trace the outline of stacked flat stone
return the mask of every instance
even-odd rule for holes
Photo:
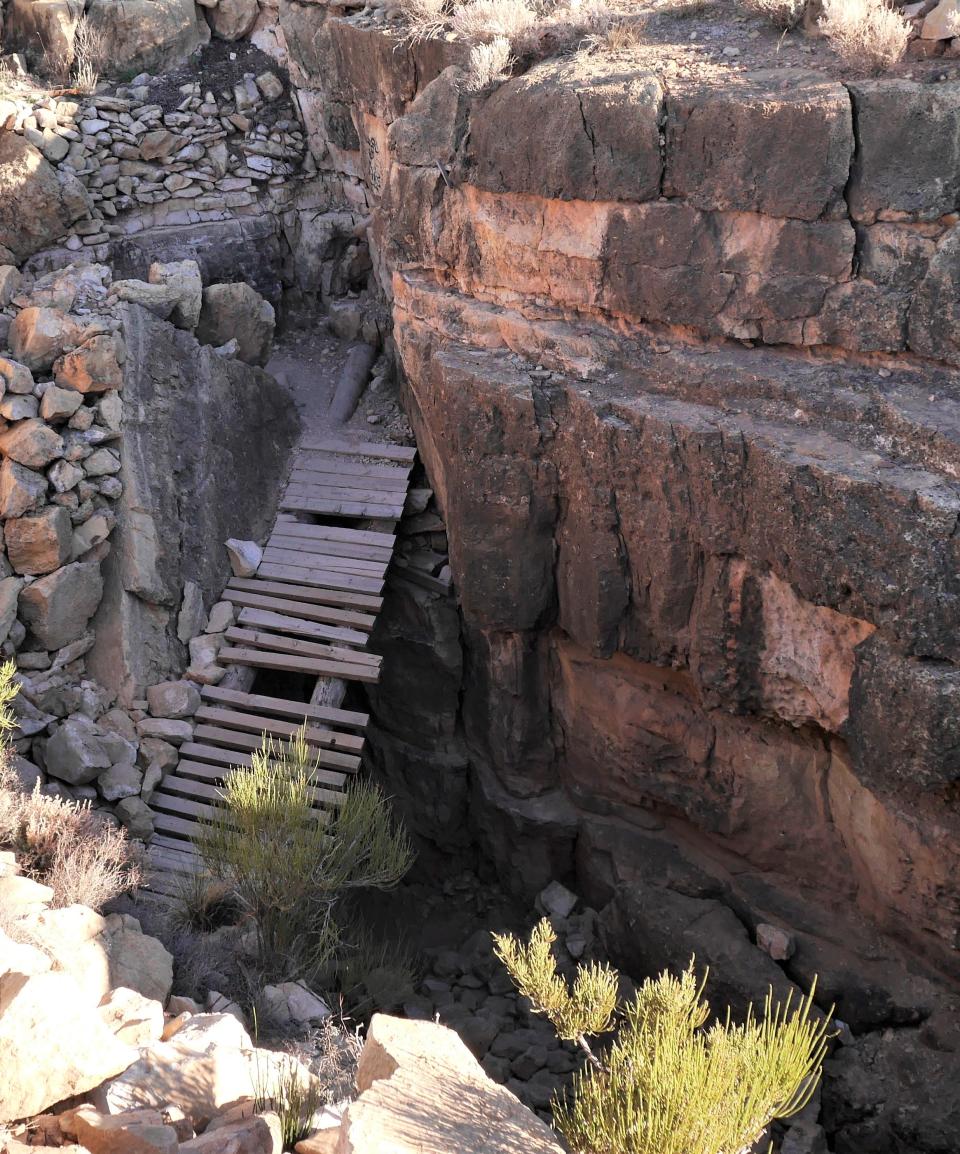
[[[312,175],[312,164],[304,165],[306,140],[281,80],[269,70],[257,76],[248,74],[230,90],[217,94],[191,82],[180,87],[181,102],[170,112],[150,98],[150,76],[144,75],[110,95],[97,94],[84,103],[47,98],[32,106],[22,101],[6,100],[0,110],[4,125],[34,145],[63,174],[77,177],[89,200],[87,213],[71,227],[64,244],[73,252],[91,248],[94,259],[107,259],[109,240],[150,228],[219,221],[281,208],[290,202],[298,176]]]

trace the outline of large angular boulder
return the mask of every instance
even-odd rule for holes
[[[143,933],[139,921],[128,915],[111,914],[107,917],[104,939],[109,959],[111,986],[120,986],[136,991],[143,997],[150,1000],[165,1003],[170,994],[173,980],[173,957],[158,939]]]
[[[39,579],[22,590],[20,597],[20,616],[44,649],[52,650],[59,649],[80,637],[100,603],[104,591],[99,562],[75,562]]]
[[[82,341],[82,331],[75,321],[58,309],[44,307],[30,306],[21,310],[14,320],[9,333],[9,345],[15,359],[32,371],[47,371],[65,351],[74,347]],[[2,157],[0,157],[0,171],[2,171]]]
[[[74,785],[82,785],[91,782],[114,764],[114,758],[100,730],[92,720],[79,713],[62,722],[47,742],[45,754],[47,772],[52,776]]]
[[[112,0],[93,0],[88,9],[87,18],[93,31],[101,36],[104,42],[104,55],[112,72],[152,70],[160,71],[183,60],[209,41],[210,35],[206,22],[199,16],[193,0],[125,0],[121,5]]]
[[[11,564],[17,573],[29,575],[40,575],[52,572],[69,560],[72,551],[73,531],[70,513],[65,507],[49,506],[39,514],[21,517],[5,523],[4,532],[8,556]]]
[[[32,1116],[65,1099],[90,1091],[106,1080],[126,1070],[137,1058],[137,1051],[118,1040],[69,974],[51,972],[30,977],[14,972],[0,978],[0,1122]]]
[[[13,461],[32,469],[42,468],[63,454],[63,440],[57,433],[38,418],[33,418],[16,422],[0,434],[0,451]]]
[[[215,7],[205,7],[205,15],[213,33],[217,38],[228,41],[239,40],[249,33],[256,22],[259,12],[258,0],[219,0]]]
[[[10,0],[6,7],[4,50],[28,53],[32,56],[41,53],[47,61],[56,61],[68,66],[74,60],[74,40],[78,24],[84,13],[84,0]]]
[[[72,389],[84,394],[105,392],[122,388],[123,376],[118,357],[117,341],[113,336],[98,335],[58,359],[53,366],[54,379],[62,389]]]
[[[211,285],[203,292],[203,304],[197,329],[197,337],[203,343],[220,346],[235,338],[238,343],[238,357],[250,364],[264,365],[269,358],[275,326],[275,314],[272,306],[248,284],[240,282]]]
[[[15,133],[0,131],[0,249],[7,249],[18,263],[61,238],[76,218],[74,210],[64,197],[64,189],[54,168],[34,146]]]
[[[0,467],[0,517],[5,521],[33,511],[42,504],[47,490],[47,479],[40,473],[30,469],[7,456]]]

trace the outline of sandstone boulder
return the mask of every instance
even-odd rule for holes
[[[74,389],[61,388],[51,384],[43,393],[40,406],[40,415],[47,422],[58,422],[66,420],[73,416],[83,403],[83,397]]]
[[[49,573],[58,568],[71,558],[73,532],[70,514],[66,508],[49,506],[40,513],[22,517],[6,522],[4,530],[8,556],[15,571],[22,574],[37,575]]]
[[[162,683],[149,687],[147,692],[148,711],[155,717],[160,718],[179,719],[192,717],[200,706],[201,700],[199,692],[191,682],[181,680]]]
[[[161,71],[180,62],[209,40],[209,29],[203,20],[199,19],[193,0],[126,0],[122,6],[110,0],[93,0],[86,13],[92,29],[103,37],[105,55],[113,72],[150,70]]]
[[[18,313],[10,329],[9,342],[14,358],[33,371],[45,371],[51,368],[55,360],[67,350],[79,344],[82,338],[82,331],[75,321],[59,310],[45,307],[29,306]]]
[[[960,226],[955,225],[942,239],[925,275],[915,294],[908,318],[910,347],[916,352],[944,360],[955,365],[960,365],[960,241]]]
[[[154,1110],[129,1111],[117,1116],[101,1115],[91,1106],[86,1105],[61,1116],[61,1125],[65,1132],[75,1137],[90,1154],[177,1154],[179,1144],[177,1131],[174,1126],[166,1124],[162,1112]]]
[[[83,394],[122,389],[123,375],[117,355],[117,340],[111,335],[97,335],[71,352],[59,358],[53,366],[53,371],[56,382],[64,390],[72,389]]]
[[[32,945],[16,941],[0,929],[0,981],[10,973],[30,977],[48,972],[51,968],[51,961],[43,951]]]
[[[275,1113],[252,1115],[213,1129],[208,1128],[204,1133],[180,1145],[181,1154],[280,1154],[284,1148],[279,1118]]]
[[[205,14],[214,36],[222,40],[231,41],[241,39],[251,31],[259,14],[259,7],[256,0],[219,0],[215,7],[205,8]]]
[[[83,0],[10,0],[6,10],[6,30],[4,46],[7,51],[25,52],[35,56],[40,51],[46,60],[61,62],[68,67],[74,57],[74,39],[78,24],[84,13]]]
[[[254,575],[262,560],[263,552],[257,542],[234,539],[229,539],[225,544],[233,574],[237,577],[250,577]]]
[[[10,972],[0,980],[0,1121],[29,1117],[64,1099],[86,1092],[128,1068],[137,1059],[137,1051],[117,1040],[101,1019],[95,1005],[88,1004],[73,978],[63,973],[48,973],[29,977]]]
[[[27,366],[0,354],[0,382],[7,393],[24,394],[31,394],[35,386],[33,375]]]
[[[219,347],[234,337],[238,343],[238,356],[247,363],[262,365],[269,359],[275,325],[275,314],[272,306],[247,283],[212,284],[203,291],[203,304],[197,329],[197,337],[201,342]]]
[[[395,1154],[446,1154],[453,1149],[463,1154],[557,1154],[561,1149],[547,1126],[504,1087],[490,1079],[454,1031],[433,1022],[400,1020],[377,1013],[370,1024],[357,1073],[358,1099],[348,1107],[343,1120],[337,1150],[342,1154],[364,1154],[369,1150],[389,1150]],[[487,1120],[478,1127],[477,1119]]]
[[[5,521],[16,518],[33,511],[42,504],[47,490],[47,481],[43,475],[30,469],[7,457],[0,467],[0,517]]]
[[[123,986],[140,994],[143,998],[164,1004],[169,995],[173,979],[173,958],[159,940],[143,933],[137,920],[129,915],[110,914],[106,919],[105,937],[109,958],[111,981],[113,987]]]
[[[7,249],[18,263],[59,239],[76,217],[72,208],[65,201],[63,188],[53,167],[36,148],[18,134],[0,131],[0,249]]]
[[[20,597],[20,616],[43,647],[49,650],[59,649],[80,637],[97,608],[102,597],[103,585],[98,562],[75,562],[35,581],[22,591]]]
[[[169,318],[177,327],[189,330],[196,328],[201,313],[203,286],[199,265],[193,260],[164,263],[155,262],[151,266],[147,275],[149,284],[164,286],[173,297],[174,303]]]
[[[33,469],[42,468],[63,454],[64,446],[63,439],[40,419],[35,418],[18,422],[5,430],[0,436],[0,451],[13,461]]]
[[[110,990],[100,1003],[98,1010],[101,1018],[117,1039],[128,1045],[139,1047],[149,1044],[160,1039],[164,1028],[164,1018],[162,1002],[144,997],[140,992],[121,986]]]

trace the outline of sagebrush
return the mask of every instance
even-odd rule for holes
[[[255,924],[262,977],[272,980],[315,976],[336,952],[342,937],[336,914],[337,905],[348,892],[361,888],[390,889],[404,876],[413,860],[406,832],[394,821],[387,798],[378,788],[359,781],[346,791],[333,811],[314,809],[316,792],[312,781],[319,765],[302,732],[288,742],[277,742],[265,736],[260,749],[253,754],[251,767],[232,770],[222,788],[223,803],[201,829],[195,844],[210,874],[229,883]]]
[[[708,1026],[710,1008],[702,998],[705,979],[697,982],[693,961],[679,978],[666,972],[645,982],[622,1010],[616,1035],[607,1049],[596,1055],[587,1039],[610,1030],[615,1022],[611,996],[617,987],[617,973],[604,965],[579,966],[572,990],[558,974],[551,948],[556,938],[548,920],[542,921],[526,945],[510,935],[494,935],[496,950],[521,992],[550,1020],[561,1037],[578,1041],[590,1055],[590,1064],[574,1078],[572,1095],[554,1103],[554,1122],[576,1154],[745,1154],[775,1118],[786,1118],[804,1107],[815,1090],[826,1049],[829,1015],[819,1020],[813,1009],[813,991],[793,1009],[790,996],[781,1006],[768,994],[760,1019],[750,1010],[743,1024],[733,1023],[730,1014]]]
[[[140,884],[142,880],[141,855],[129,841],[124,830],[115,826],[110,818],[93,810],[88,802],[77,802],[43,794],[38,783],[32,792],[23,792],[11,765],[14,755],[9,738],[18,725],[11,706],[19,691],[14,662],[0,664],[0,846],[14,850],[21,870],[54,889],[53,905],[84,904],[98,911],[114,898]]]
[[[879,72],[898,63],[904,57],[910,36],[910,26],[899,10],[885,0],[823,0],[823,12],[818,22],[818,26],[847,66],[856,71]]]

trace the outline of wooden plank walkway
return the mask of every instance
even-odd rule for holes
[[[381,658],[365,650],[376,619],[416,452],[415,448],[327,437],[307,437],[298,448],[275,523],[254,577],[230,579],[222,596],[236,607],[236,624],[228,629],[218,660],[224,665],[299,673],[310,677],[374,683],[379,679]],[[356,711],[210,685],[201,687],[202,706],[195,717],[193,739],[180,747],[178,767],[165,776],[152,801],[156,833],[149,849],[150,888],[159,895],[176,896],[190,878],[203,872],[191,840],[219,803],[224,779],[235,767],[248,767],[265,734],[283,741],[306,724],[305,737],[318,762],[312,781],[312,801],[320,820],[326,820],[361,763],[367,715]],[[376,529],[341,523],[375,521]]]

